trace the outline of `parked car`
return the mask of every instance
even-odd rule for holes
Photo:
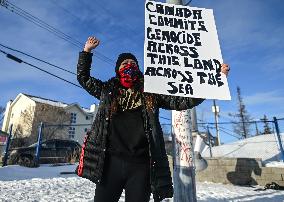
[[[56,163],[61,163],[70,162],[71,158],[78,160],[79,158],[79,154],[81,149],[81,145],[78,142],[71,140],[54,139],[50,139],[50,140],[43,141],[41,144],[40,151],[39,163],[41,164]],[[31,167],[35,166],[34,161],[35,160],[37,143],[35,143],[27,147],[13,148],[13,149],[9,151],[9,155],[8,164],[18,164],[24,166]]]

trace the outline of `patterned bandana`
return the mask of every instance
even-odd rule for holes
[[[121,85],[127,88],[132,88],[135,82],[138,80],[139,70],[138,66],[134,64],[128,64],[126,65],[118,71],[120,81]]]

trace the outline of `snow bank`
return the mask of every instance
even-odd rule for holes
[[[283,161],[281,162],[270,162],[266,164],[265,163],[265,167],[279,167],[284,168],[284,162]]]
[[[262,161],[266,163],[272,161],[280,161],[281,159],[278,143],[274,134],[268,134],[266,135],[262,135],[249,138],[226,144],[220,146],[212,147],[212,151],[213,157],[217,157],[238,158],[258,158],[262,159]],[[210,157],[210,151],[208,147],[207,149],[202,152],[202,156],[205,157]],[[282,140],[284,140],[284,134],[281,134]]]

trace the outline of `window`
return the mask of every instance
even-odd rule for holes
[[[69,134],[75,134],[75,127],[69,127]]]
[[[75,137],[75,127],[69,127],[69,139],[74,139]]]
[[[74,139],[76,137],[73,135],[69,135],[69,139]]]
[[[90,117],[88,116],[86,116],[86,120],[90,120]]]
[[[72,124],[76,124],[76,120],[77,114],[75,113],[71,113],[71,117],[70,122]]]

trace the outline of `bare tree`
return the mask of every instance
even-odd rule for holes
[[[272,132],[271,128],[270,128],[268,120],[266,115],[263,115],[265,116],[261,119],[264,124],[264,128],[262,134],[271,134]]]
[[[28,137],[24,137],[23,134],[23,128],[22,126],[18,124],[15,129],[13,133],[13,138],[12,138],[10,147],[12,148],[19,147],[28,146],[29,144],[29,139]]]
[[[51,139],[54,138],[67,139],[67,136],[68,128],[62,126],[70,123],[70,114],[66,112],[63,108],[49,105],[40,103],[37,103],[36,107],[30,107],[21,113],[21,117],[24,124],[23,128],[27,130],[25,131],[30,131],[30,136],[31,142],[35,142],[37,139],[39,126],[41,122],[43,122],[45,126],[43,130],[43,140]]]
[[[252,120],[245,107],[241,94],[240,87],[237,87],[238,111],[238,113],[234,114],[229,114],[229,115],[234,117],[237,119],[238,123],[235,124],[233,129],[235,133],[240,135],[240,138],[246,138],[250,136],[250,129],[251,123],[248,123]]]

